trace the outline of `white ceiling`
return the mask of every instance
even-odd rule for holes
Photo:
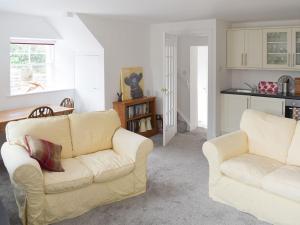
[[[0,0],[0,10],[17,12],[29,14],[43,15],[56,14],[64,14],[67,12],[72,12],[92,14],[96,14],[104,16],[118,16],[118,18],[136,19],[149,22],[163,22],[187,20],[217,18],[233,22],[273,20],[300,19],[300,0]]]

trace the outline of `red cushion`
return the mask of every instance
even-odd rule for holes
[[[61,161],[61,156],[62,146],[60,145],[55,144],[48,141],[32,137],[33,136],[27,135],[25,137],[25,141],[27,148],[28,151],[31,157],[37,160],[42,168],[49,171],[59,172],[63,172],[65,170],[62,168]]]

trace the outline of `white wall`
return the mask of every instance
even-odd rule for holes
[[[191,85],[190,76],[190,50],[191,46],[197,46],[208,45],[208,37],[203,37],[195,35],[182,35],[178,37],[178,81],[177,79],[178,95],[178,110],[187,121],[189,124],[190,120],[190,89]]]
[[[117,100],[117,96],[116,93],[120,91],[120,71],[122,67],[142,66],[144,69],[145,88],[144,95],[152,95],[152,79],[150,67],[149,50],[149,25],[139,23],[120,21],[113,20],[101,17],[102,16],[94,16],[82,14],[79,16],[85,24],[104,48],[104,62],[105,84],[105,93],[106,109],[111,108],[112,106],[112,102]]]
[[[67,96],[73,96],[73,90],[66,90],[54,92],[35,94],[26,95],[10,97],[10,63],[9,59],[10,49],[10,45],[9,45],[11,37],[28,38],[51,39],[60,39],[61,37],[45,18],[41,17],[9,13],[0,13],[0,25],[1,29],[0,36],[0,104],[0,110],[8,109],[12,108],[46,104],[59,104],[62,99]],[[58,71],[62,70],[62,66],[55,69],[59,70]],[[63,70],[64,72],[67,70]]]
[[[72,85],[75,87],[75,104],[77,112],[105,110],[105,88],[104,84],[105,80],[104,73],[104,50],[101,44],[93,35],[83,22],[79,16],[74,13],[71,17],[63,16],[57,16],[48,18],[51,23],[58,31],[63,38],[60,41],[64,47],[72,50],[74,52],[68,58],[69,61],[73,61],[72,75],[73,81]],[[61,64],[67,63],[65,59]],[[58,60],[57,64],[60,65]]]

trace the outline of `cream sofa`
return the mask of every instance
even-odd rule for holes
[[[7,142],[2,146],[1,153],[12,183],[19,211],[19,215],[25,225],[42,225],[57,222],[69,218],[76,217],[97,206],[121,200],[129,197],[138,195],[146,191],[146,173],[147,157],[153,148],[153,144],[151,140],[121,128],[119,118],[116,112],[112,110],[104,112],[95,112],[39,119],[30,119],[9,123],[6,128]],[[15,144],[26,134],[32,135],[62,145],[62,165],[66,172],[49,172],[42,170],[36,160],[32,159],[23,147]]]
[[[209,141],[204,144],[203,149],[205,155],[209,163],[209,194],[212,199],[232,206],[242,211],[252,214],[260,219],[274,224],[291,225],[295,225],[300,223],[300,122],[290,119],[275,116],[264,113],[251,110],[246,110],[242,117],[239,131],[222,136]]]

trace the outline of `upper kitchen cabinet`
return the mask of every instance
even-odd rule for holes
[[[276,29],[264,29],[263,32],[263,68],[278,69],[291,69],[292,65],[292,29],[286,28],[287,29],[281,28]]]
[[[243,57],[245,46],[244,48],[245,42],[245,38],[244,31],[242,30],[230,30],[228,31],[227,32],[227,67],[234,68],[238,68],[243,66]]]
[[[299,70],[300,68],[300,28],[294,28],[292,32],[292,59],[293,67]]]
[[[262,68],[262,31],[259,29],[233,29],[227,31],[227,67],[230,68],[242,69],[243,68]]]

